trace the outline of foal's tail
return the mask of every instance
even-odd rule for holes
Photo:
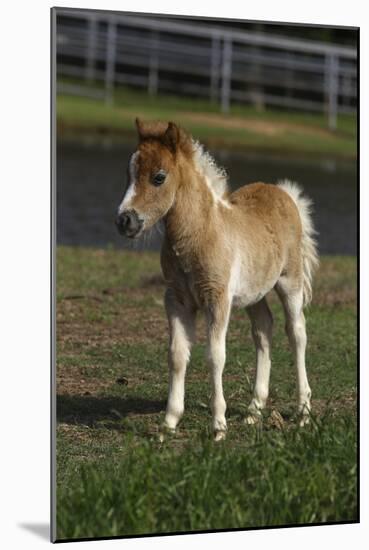
[[[319,264],[317,248],[317,243],[314,236],[317,232],[314,228],[311,215],[312,207],[312,200],[308,197],[302,195],[302,188],[297,184],[288,180],[285,180],[278,183],[278,186],[288,193],[294,201],[298,209],[302,226],[302,240],[301,244],[302,248],[303,268],[303,293],[304,305],[310,304],[312,297],[312,279],[315,271]]]

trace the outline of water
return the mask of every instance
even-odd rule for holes
[[[135,145],[109,144],[104,145],[73,143],[68,142],[59,144],[57,155],[57,244],[102,247],[111,245],[118,248],[132,248],[132,243],[118,235],[114,223],[115,213],[123,194],[128,158],[134,149]],[[313,199],[315,207],[314,218],[315,225],[319,233],[318,239],[320,254],[356,254],[357,246],[357,198],[356,163],[314,160],[299,160],[292,157],[274,157],[262,155],[251,155],[226,151],[218,151],[214,155],[218,163],[227,168],[232,189],[254,181],[274,182],[279,179],[287,178],[302,184],[307,194]],[[139,249],[151,248],[155,250],[160,248],[160,234],[153,234],[150,240],[133,245]]]

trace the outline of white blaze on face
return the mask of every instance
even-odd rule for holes
[[[123,200],[118,209],[118,214],[122,213],[124,210],[129,208],[131,203],[133,199],[136,194],[136,189],[137,179],[136,181],[137,173],[137,159],[139,155],[138,150],[130,157],[129,168],[129,185],[124,196]]]

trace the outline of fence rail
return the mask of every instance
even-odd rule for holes
[[[160,91],[203,96],[218,104],[223,112],[228,112],[232,101],[251,103],[261,108],[265,105],[326,113],[330,128],[336,128],[338,113],[354,113],[356,108],[357,73],[356,68],[356,52],[354,48],[251,32],[235,31],[212,25],[196,24],[151,16],[138,16],[100,12],[57,9],[57,73],[59,78],[58,91],[69,93],[84,93],[98,97],[102,96],[95,83],[103,83],[105,101],[113,102],[115,86],[121,84],[145,88],[153,96]],[[63,83],[63,77],[80,77],[85,81],[84,87]]]

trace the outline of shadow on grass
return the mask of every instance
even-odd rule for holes
[[[58,422],[77,425],[80,424],[92,426],[97,422],[102,422],[114,426],[113,421],[117,421],[125,418],[130,415],[140,415],[158,413],[165,409],[165,401],[137,398],[101,397],[77,395],[57,395],[57,418]]]

